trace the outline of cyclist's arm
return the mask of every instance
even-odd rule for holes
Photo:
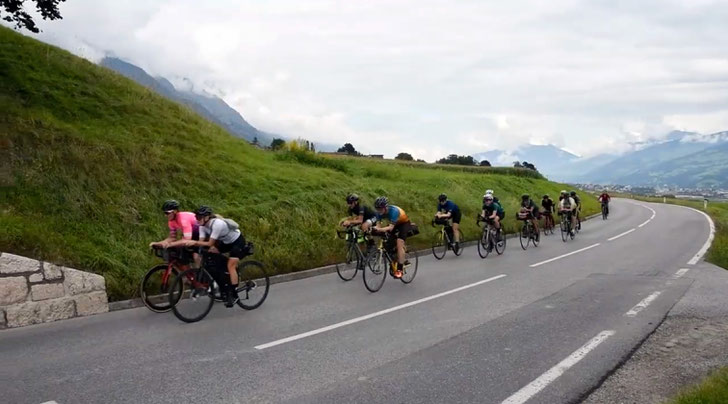
[[[363,214],[360,215],[352,218],[348,220],[343,221],[341,225],[348,226],[352,226],[361,224],[364,222],[364,218]]]

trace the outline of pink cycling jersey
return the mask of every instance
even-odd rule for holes
[[[192,239],[193,231],[198,228],[198,224],[194,213],[190,212],[178,212],[175,216],[174,220],[167,222],[170,230],[170,238],[176,238],[177,230],[182,230],[183,238],[188,240]]]

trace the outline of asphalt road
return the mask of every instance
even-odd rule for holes
[[[417,278],[408,286],[390,278],[376,295],[366,291],[359,275],[346,284],[333,274],[273,285],[267,302],[252,313],[216,305],[205,321],[184,325],[170,313],[156,314],[141,308],[0,332],[0,401],[10,403],[94,403],[379,402],[415,403],[436,402],[519,403],[549,403],[576,402],[585,396],[640,344],[690,288],[699,271],[681,272],[706,243],[710,226],[703,214],[676,206],[614,199],[609,220],[589,220],[575,240],[563,243],[558,234],[543,238],[539,247],[522,251],[516,239],[510,239],[505,255],[479,259],[475,246],[468,247],[460,258],[450,254],[440,262],[429,256],[421,257]]]

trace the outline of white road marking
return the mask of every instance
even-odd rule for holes
[[[559,259],[579,253],[590,249],[596,247],[600,245],[600,243],[596,243],[592,245],[578,250],[573,251],[569,253],[559,256],[540,262],[530,265],[530,267],[537,267],[541,265],[555,261]]]
[[[55,401],[48,401],[46,402],[40,404],[59,404]]]
[[[612,241],[617,239],[630,233],[635,231],[637,229],[633,228],[620,234],[616,236],[609,238],[608,241]]]
[[[692,210],[701,214],[708,220],[710,228],[708,238],[704,244],[698,252],[688,261],[687,265],[694,265],[698,263],[706,253],[710,247],[714,238],[715,230],[715,225],[711,217],[706,213],[696,209],[679,205],[674,205],[688,209]]]
[[[645,298],[627,312],[626,311],[625,316],[630,317],[634,317],[641,311],[645,308],[653,301],[663,292],[657,291],[650,295]]]
[[[523,404],[559,377],[567,370],[573,366],[586,356],[591,351],[597,347],[609,337],[616,333],[612,330],[604,330],[576,351],[533,381],[503,401],[502,404]]]
[[[679,269],[672,277],[676,279],[679,278],[686,274],[689,270],[689,268],[681,268],[683,269]]]
[[[653,213],[652,214],[650,218],[638,226],[640,228],[646,225],[652,220],[654,219],[656,215],[656,211],[648,206],[646,206],[646,205],[634,202],[628,202],[634,205],[640,206],[649,210]]]
[[[648,220],[644,222],[638,226],[640,228],[648,224],[651,220],[652,219],[648,219]]]
[[[499,279],[506,277],[508,275],[502,274],[490,278],[466,285],[440,293],[423,298],[373,313],[344,321],[324,327],[271,342],[255,346],[255,349],[262,350],[311,336],[330,331],[342,327],[353,324],[396,311],[442,297],[490,282]]]

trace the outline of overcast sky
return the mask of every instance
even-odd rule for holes
[[[548,1],[354,1],[134,0],[71,0],[61,4],[62,21],[42,23],[41,39],[96,61],[108,51],[180,86],[186,76],[198,90],[204,89],[220,96],[259,129],[320,142],[341,144],[351,141],[359,151],[392,155],[403,150],[430,161],[449,153],[470,154],[497,148],[511,150],[525,143],[551,143],[585,156],[626,150],[629,143],[661,136],[675,129],[710,133],[728,129],[728,1],[683,0],[601,1],[552,0]]]

